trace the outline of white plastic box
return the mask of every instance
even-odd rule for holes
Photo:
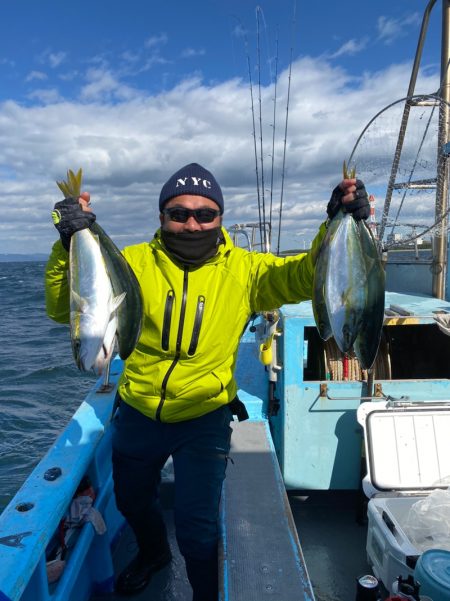
[[[368,473],[363,482],[363,489],[368,498],[368,530],[366,550],[373,572],[390,592],[394,592],[393,585],[399,576],[406,577],[413,574],[415,565],[421,553],[409,539],[404,530],[409,511],[412,505],[426,496],[450,475],[450,405],[445,404],[390,402],[380,402],[361,403],[357,413],[358,421],[364,427],[366,456]]]

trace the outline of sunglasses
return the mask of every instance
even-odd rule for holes
[[[211,223],[216,217],[220,215],[220,211],[209,208],[201,208],[193,210],[181,207],[174,207],[172,208],[164,209],[163,214],[169,217],[171,221],[182,223],[186,223],[190,217],[194,217],[197,222],[202,224],[207,223]]]

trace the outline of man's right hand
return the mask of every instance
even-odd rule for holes
[[[345,179],[334,189],[327,207],[327,212],[329,219],[333,219],[340,209],[342,208],[345,213],[350,213],[355,220],[366,220],[370,215],[370,206],[367,193],[363,181],[356,179]]]
[[[70,197],[56,203],[52,212],[52,217],[54,224],[60,235],[61,241],[65,249],[69,252],[70,246],[70,237],[77,231],[88,228],[92,225],[96,218],[90,207],[90,196],[88,192],[83,192],[78,199]]]

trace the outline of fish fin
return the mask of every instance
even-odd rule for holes
[[[80,168],[76,175],[70,168],[67,172],[67,181],[56,182],[57,185],[62,192],[65,198],[72,197],[79,198],[81,190],[82,174],[82,169]]]
[[[79,197],[81,190],[81,170],[78,171],[77,175],[71,170],[69,169],[67,173],[68,179],[68,183],[71,189],[73,197]]]
[[[114,297],[113,301],[112,312],[116,310],[121,304],[124,300],[126,296],[126,292],[124,292],[119,295],[115,297]]]
[[[77,293],[76,292],[72,290],[71,293],[71,299],[73,303],[74,304],[79,308],[80,312],[84,312],[88,305],[85,299]]]
[[[63,194],[66,199],[70,195],[70,193],[65,182],[63,181],[61,182],[57,182],[56,181],[57,185]]]
[[[349,171],[349,167],[347,164],[345,160],[344,159],[343,166],[343,179],[354,179],[356,176],[356,168],[354,165]]]
[[[343,162],[343,179],[347,179],[347,165],[345,159]]]

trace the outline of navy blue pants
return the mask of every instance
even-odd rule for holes
[[[122,401],[114,421],[113,448],[113,472],[115,495],[118,508],[127,520],[134,532],[140,549],[151,557],[165,544],[166,532],[158,500],[158,491],[161,470],[168,458],[172,455],[175,478],[174,514],[178,546],[185,560],[188,577],[193,589],[193,601],[216,601],[218,576],[217,555],[219,532],[218,520],[220,499],[230,446],[232,412],[225,406],[198,418],[178,423],[163,423],[152,420]]]

